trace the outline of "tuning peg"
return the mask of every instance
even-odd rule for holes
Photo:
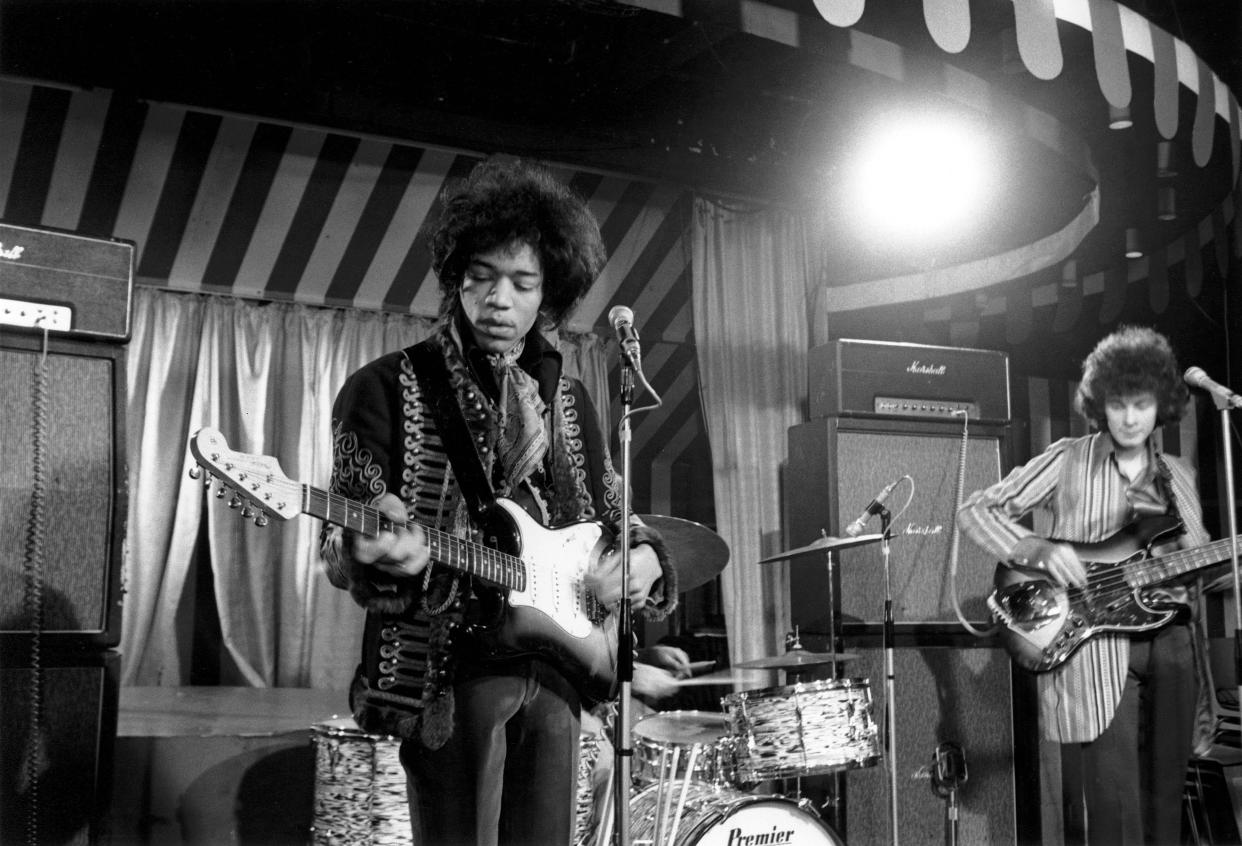
[[[196,464],[190,466],[188,474],[191,479],[197,480],[201,478],[202,474],[202,470],[200,466]]]
[[[240,497],[235,494],[230,498],[228,503],[228,507],[232,509],[237,509],[242,505],[242,501]]]
[[[248,503],[241,508],[240,515],[244,518],[249,519],[255,516],[255,512]]]
[[[254,522],[256,526],[261,528],[266,526],[270,523],[265,513],[261,512],[255,517]]]
[[[217,499],[224,499],[226,493],[226,489],[225,485],[221,484],[216,491],[215,495]]]

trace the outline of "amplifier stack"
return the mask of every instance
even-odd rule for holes
[[[121,614],[121,569],[127,511],[124,409],[127,341],[130,335],[133,244],[49,229],[0,224],[0,415],[0,437],[7,454],[0,471],[0,532],[10,540],[0,552],[0,723],[0,769],[9,775],[0,781],[0,842],[98,843],[106,841],[119,690]]]
[[[834,552],[833,568],[809,559],[789,563],[792,621],[808,642],[860,656],[843,672],[873,680],[877,721],[888,707],[895,707],[895,748],[885,750],[893,759],[881,767],[848,772],[836,783],[845,836],[849,843],[891,843],[894,816],[903,842],[941,842],[944,815],[941,799],[933,792],[929,771],[934,751],[945,746],[962,748],[971,778],[959,791],[962,842],[1018,843],[1039,829],[1038,804],[1018,801],[1022,795],[1039,795],[1033,763],[1038,757],[1028,729],[1015,724],[1030,717],[1029,680],[1014,675],[1007,655],[990,639],[976,639],[959,623],[958,612],[978,627],[988,623],[987,597],[995,562],[964,538],[952,562],[959,481],[962,496],[998,481],[1012,464],[1008,357],[1003,352],[862,340],[842,339],[809,351],[808,421],[789,428],[785,499],[788,546],[801,548],[824,536],[844,538],[848,524],[883,490],[901,479],[884,506],[891,511],[887,560],[880,542]],[[893,701],[883,683],[886,645],[894,650]],[[885,642],[886,598],[891,600],[891,641]],[[880,533],[882,519],[872,516],[864,532]]]

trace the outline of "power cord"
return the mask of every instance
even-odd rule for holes
[[[41,637],[44,621],[44,555],[46,531],[46,487],[45,442],[47,410],[47,369],[48,329],[43,327],[42,353],[35,361],[32,371],[32,405],[33,417],[31,502],[26,535],[23,565],[25,588],[25,601],[30,627],[29,733],[23,754],[20,789],[24,788],[27,799],[26,834],[28,846],[39,846],[39,793],[42,758],[43,675],[42,670]]]

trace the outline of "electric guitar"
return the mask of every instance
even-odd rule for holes
[[[495,656],[515,654],[539,655],[556,663],[585,698],[597,703],[615,696],[618,634],[615,615],[604,611],[584,582],[586,571],[613,545],[612,533],[598,521],[580,521],[552,529],[544,527],[514,501],[498,497],[484,528],[487,545],[423,525],[432,561],[469,574],[505,591],[505,607],[500,626],[473,633]],[[189,447],[210,486],[213,477],[221,483],[216,495],[261,526],[271,518],[287,520],[303,513],[368,536],[394,530],[396,525],[375,508],[287,478],[274,457],[233,452],[220,431],[205,427],[193,435]]]
[[[1138,519],[1103,541],[1087,544],[1070,543],[1087,569],[1087,584],[1083,587],[1066,587],[1053,581],[1045,570],[1014,564],[999,564],[994,575],[994,590],[986,602],[1002,626],[1001,642],[1017,664],[1032,671],[1047,671],[1058,666],[1091,637],[1107,632],[1133,634],[1157,629],[1171,622],[1181,607],[1162,605],[1145,594],[1147,590],[1230,558],[1231,542],[1229,538],[1152,557],[1151,549],[1174,536],[1181,527],[1180,520],[1167,514]]]

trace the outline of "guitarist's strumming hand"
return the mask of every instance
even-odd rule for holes
[[[415,526],[414,532],[406,528],[407,515],[405,507],[396,494],[386,493],[375,503],[375,507],[398,526],[396,532],[382,532],[374,538],[351,533],[350,553],[355,561],[365,565],[370,565],[390,576],[417,576],[424,570],[429,560],[429,550],[425,535],[421,527]]]
[[[606,606],[610,606],[620,601],[623,595],[620,582],[621,568],[620,548],[614,548],[593,564],[585,575],[585,583],[599,602]],[[659,559],[650,545],[641,544],[631,547],[628,597],[636,605],[641,605],[648,597],[654,584],[662,575]]]
[[[1068,544],[1055,542],[1035,536],[1028,536],[1019,541],[1012,553],[1012,563],[1034,567],[1044,570],[1062,585],[1081,587],[1086,585],[1087,579],[1086,570],[1075,550]]]

